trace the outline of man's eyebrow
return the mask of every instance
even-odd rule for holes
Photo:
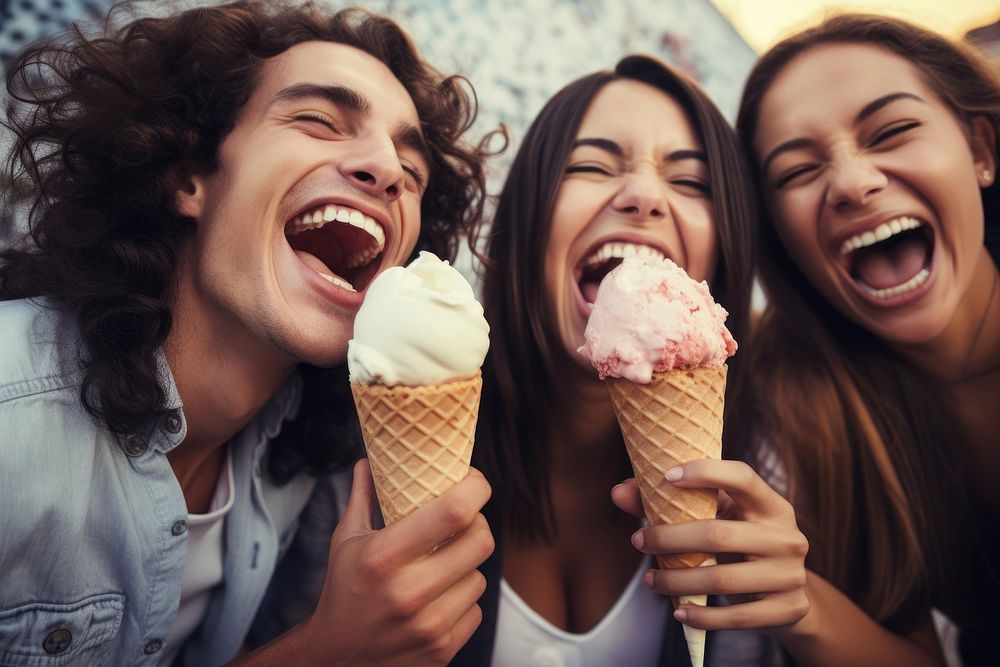
[[[912,93],[904,92],[894,92],[876,99],[865,105],[856,115],[853,121],[853,125],[858,125],[881,109],[894,102],[905,99],[913,100],[923,103],[927,103],[924,99]],[[805,138],[797,138],[782,143],[771,151],[762,163],[761,172],[766,173],[768,165],[780,154],[787,151],[812,146],[814,142]]]
[[[373,106],[367,97],[355,90],[347,87],[334,85],[321,85],[304,83],[291,86],[280,91],[274,98],[274,102],[278,102],[314,98],[320,98],[347,109],[352,112],[362,115],[368,114]],[[393,137],[396,142],[418,152],[427,163],[431,163],[429,147],[421,131],[415,126],[404,122],[397,127]]]
[[[304,83],[291,86],[282,90],[274,96],[274,102],[278,102],[298,100],[309,98],[320,98],[359,114],[366,114],[370,112],[371,103],[364,95],[348,87],[333,85],[321,85]]]

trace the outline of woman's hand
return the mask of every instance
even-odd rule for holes
[[[717,519],[642,528],[633,535],[633,543],[642,553],[653,554],[704,552],[718,554],[719,565],[671,570],[656,569],[646,573],[645,582],[662,595],[673,596],[708,594],[727,595],[734,604],[721,607],[681,606],[675,612],[675,618],[691,627],[709,630],[764,628],[783,628],[799,622],[809,612],[810,602],[806,592],[805,556],[808,550],[808,542],[797,526],[791,504],[767,485],[751,467],[740,461],[694,460],[667,472],[667,481],[681,488],[719,488],[719,510]],[[635,480],[631,479],[612,489],[612,499],[619,508],[641,517],[641,504]]]

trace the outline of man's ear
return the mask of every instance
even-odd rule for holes
[[[984,115],[976,115],[970,121],[971,129],[970,145],[972,150],[977,177],[981,188],[990,187],[997,177],[997,165],[996,132],[990,118]]]
[[[190,164],[183,164],[176,169],[173,175],[175,210],[181,216],[198,220],[203,216],[205,202],[205,177],[203,171]]]

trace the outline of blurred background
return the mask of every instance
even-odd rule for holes
[[[820,0],[355,0],[314,0],[335,7],[357,5],[395,17],[412,36],[420,49],[440,70],[465,74],[474,86],[481,104],[473,140],[502,123],[509,128],[511,147],[490,165],[490,193],[499,192],[506,169],[529,122],[552,93],[573,79],[599,69],[609,68],[626,53],[642,52],[659,56],[697,79],[732,121],[744,80],[757,54],[785,35],[836,11],[857,10],[903,17],[953,37],[972,41],[1000,64],[1000,0],[862,0],[843,2]],[[99,31],[113,0],[0,0],[0,68],[24,45],[77,23],[84,32]],[[134,13],[163,14],[178,8],[208,3],[201,0],[142,0],[128,4],[119,21]],[[6,178],[0,166],[0,183]],[[0,133],[0,151],[5,137]]]
[[[335,7],[353,4],[393,16],[409,32],[425,55],[443,71],[464,73],[473,84],[480,100],[480,115],[473,132],[476,137],[504,122],[511,135],[511,148],[493,164],[490,175],[491,191],[496,192],[524,130],[546,99],[568,81],[598,69],[611,67],[623,55],[639,51],[656,55],[694,76],[732,120],[744,79],[757,54],[788,33],[819,20],[824,14],[842,10],[858,10],[904,17],[958,39],[972,40],[1000,63],[1000,0],[858,0],[850,3],[827,0],[356,0],[317,0]],[[99,30],[113,0],[0,0],[0,67],[28,43],[77,23],[86,32]],[[163,13],[182,7],[208,3],[197,0],[170,2],[149,0],[132,3],[125,13]]]

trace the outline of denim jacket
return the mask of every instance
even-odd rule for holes
[[[75,321],[43,299],[0,302],[0,665],[156,665],[177,614],[185,559],[188,508],[165,454],[185,438],[186,425],[180,399],[164,357],[160,364],[172,412],[143,431],[118,438],[97,424],[80,404],[80,347]],[[179,662],[192,665],[218,665],[232,658],[251,631],[262,642],[271,638],[261,624],[284,630],[262,606],[276,570],[297,532],[300,516],[317,486],[316,478],[304,474],[279,488],[266,475],[266,450],[285,419],[298,410],[302,382],[294,375],[231,442],[236,496],[225,526],[224,581],[213,594],[204,621],[183,649]],[[330,521],[314,533],[315,568],[320,570],[336,514],[327,500],[320,501]],[[282,562],[282,566],[317,589],[323,573]],[[268,596],[288,605],[297,588],[277,587]],[[299,605],[304,611],[318,592],[313,589]]]

